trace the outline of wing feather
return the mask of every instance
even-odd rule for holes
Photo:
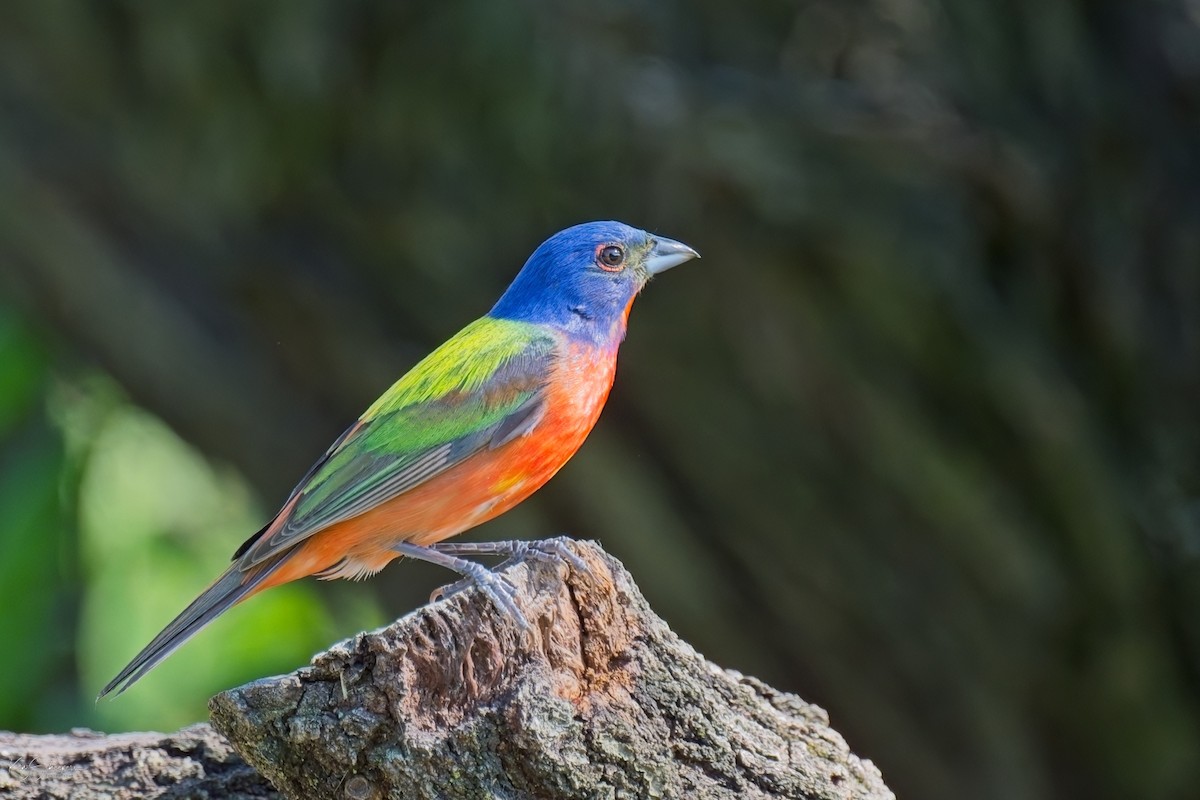
[[[456,363],[447,363],[443,368],[449,375],[440,375],[427,363],[437,355],[437,351],[390,390],[386,406],[378,403],[365,415],[318,461],[292,493],[280,516],[239,550],[243,570],[262,562],[324,529],[364,513],[411,490],[484,449],[497,447],[533,430],[544,414],[546,382],[556,354],[556,340],[535,330],[526,332],[524,346],[515,348],[509,340],[490,375],[481,381],[475,364],[468,380],[455,380]],[[403,402],[407,381],[422,392],[412,403]],[[428,385],[439,380],[446,389],[439,396],[429,397]]]

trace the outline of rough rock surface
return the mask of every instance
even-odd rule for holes
[[[294,674],[261,680],[218,695],[210,703],[213,724],[253,766],[290,798],[522,799],[587,798],[893,798],[876,767],[852,754],[820,708],[707,661],[672,632],[652,611],[624,567],[594,544],[564,541],[587,565],[586,571],[559,559],[526,559],[504,570],[532,629],[524,631],[473,588],[415,612],[382,629],[340,643]]]
[[[37,736],[0,732],[0,796],[9,800],[132,800],[136,798],[227,798],[231,800],[282,798],[266,780],[234,753],[228,742],[207,725],[194,725],[173,734],[135,733],[105,735],[81,728],[64,735]]]

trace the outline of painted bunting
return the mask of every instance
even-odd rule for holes
[[[482,588],[493,602],[526,624],[511,599],[511,587],[488,568],[461,555],[516,554],[530,546],[521,542],[454,544],[444,540],[506,512],[546,483],[576,452],[596,422],[613,383],[617,353],[634,299],[651,277],[699,255],[684,244],[612,221],[577,225],[557,233],[537,248],[492,310],[441,345],[386,391],[312,466],[271,521],[235,551],[232,565],[143,649],[99,694],[125,690],[225,610],[265,589],[307,576],[360,579],[374,574],[396,557],[418,558],[452,569]]]

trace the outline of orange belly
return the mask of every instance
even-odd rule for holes
[[[514,507],[543,485],[575,454],[596,422],[613,384],[616,354],[567,344],[546,387],[546,414],[530,432],[494,450],[486,449],[426,482],[358,516],[330,526],[301,543],[257,590],[263,589],[338,566],[328,577],[362,577],[378,571],[398,555],[391,548],[400,541],[429,546],[491,519]]]

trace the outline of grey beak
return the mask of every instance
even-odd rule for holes
[[[645,266],[650,274],[655,275],[694,258],[700,258],[700,254],[690,247],[680,242],[663,237],[654,237],[655,244],[645,262]]]

